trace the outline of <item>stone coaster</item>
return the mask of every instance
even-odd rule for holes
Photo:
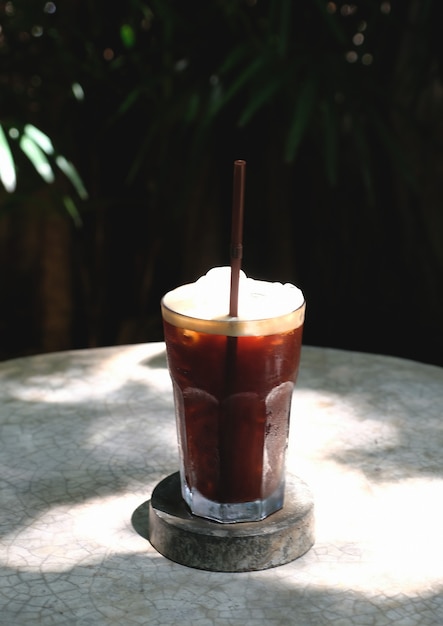
[[[191,514],[181,495],[179,473],[177,472],[164,479],[155,487],[150,501],[140,508],[138,515],[134,514],[133,521],[135,529],[141,524],[141,516],[146,521],[146,504],[149,516],[147,538],[157,551],[171,560],[190,567],[206,570],[224,572],[240,572],[267,569],[287,563],[306,553],[314,543],[314,505],[311,493],[307,485],[296,476],[287,476],[286,483],[285,503],[283,508],[262,521],[224,524],[200,518]],[[146,530],[140,534],[146,535]]]

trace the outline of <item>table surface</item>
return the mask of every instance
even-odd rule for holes
[[[178,468],[173,402],[163,343],[157,343],[40,355],[0,363],[0,531],[0,624],[8,626],[133,624],[210,626],[214,625],[252,625],[415,626],[443,626],[443,368],[388,357],[304,346],[299,378],[293,400],[288,469],[306,480],[314,494],[316,510],[316,544],[304,557],[283,566],[256,572],[228,574],[191,569],[164,559],[134,527],[134,513],[148,501],[155,484]]]

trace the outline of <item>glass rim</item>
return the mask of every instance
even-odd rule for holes
[[[306,304],[306,300],[296,309],[282,315],[269,318],[253,319],[246,320],[232,317],[228,315],[224,318],[206,319],[194,317],[173,310],[164,303],[164,297],[161,300],[161,308],[163,320],[176,327],[193,331],[226,336],[264,336],[282,333],[299,328],[304,323]]]

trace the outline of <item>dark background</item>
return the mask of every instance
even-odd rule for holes
[[[0,355],[2,359],[41,352],[163,339],[158,300],[169,288],[194,279],[213,265],[229,263],[233,160],[247,160],[243,268],[251,277],[294,282],[303,288],[308,304],[304,343],[388,354],[443,365],[442,299],[443,259],[443,160],[442,3],[438,0],[408,0],[343,2],[275,0],[165,0],[113,3],[104,0],[49,2],[14,0],[0,4],[0,120],[10,151],[17,184],[7,190],[0,182]],[[25,151],[26,124],[37,127],[52,141],[54,153],[44,148],[40,156],[56,177],[50,184],[37,169],[38,157]],[[61,167],[56,155],[63,155],[74,165],[88,194]]]

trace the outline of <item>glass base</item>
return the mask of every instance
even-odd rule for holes
[[[182,496],[191,511],[193,515],[222,523],[250,522],[262,520],[283,507],[285,485],[283,481],[277,490],[266,499],[237,503],[222,503],[209,500],[203,496],[196,490],[191,491],[186,482],[182,479]]]

